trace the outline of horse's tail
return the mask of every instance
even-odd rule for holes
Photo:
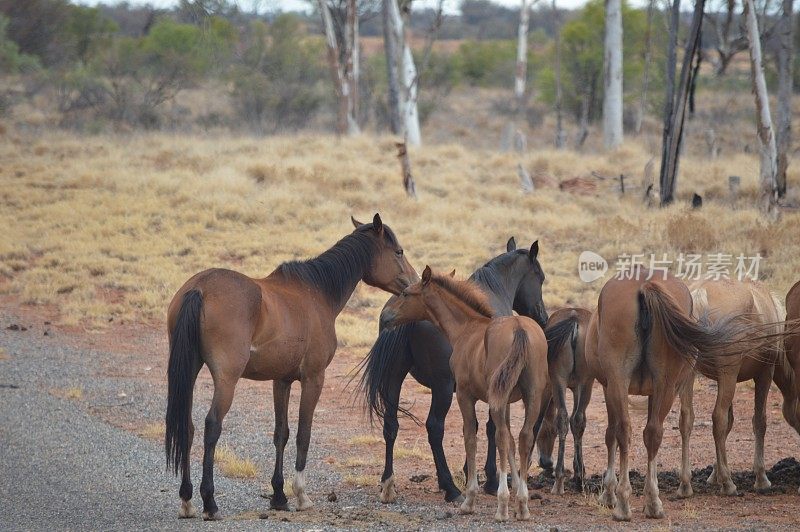
[[[684,357],[693,365],[708,372],[716,372],[724,361],[725,355],[743,352],[747,349],[736,348],[736,344],[742,341],[741,333],[742,329],[741,316],[733,316],[724,318],[711,323],[705,314],[696,320],[690,315],[684,314],[672,296],[656,283],[646,282],[640,287],[638,295],[638,315],[636,330],[640,341],[642,357],[640,363],[643,369],[648,367],[648,351],[653,333],[657,331],[670,348]]]
[[[511,348],[508,355],[492,375],[488,392],[488,400],[490,411],[506,408],[513,389],[516,385],[526,365],[526,355],[530,344],[527,333],[523,328],[517,327],[514,332]]]
[[[574,355],[577,345],[579,322],[577,314],[573,312],[569,317],[552,325],[548,325],[544,331],[548,346],[547,361],[551,363],[558,358],[558,354],[563,348],[567,341],[569,340]]]
[[[364,406],[369,415],[371,424],[376,416],[382,419],[388,409],[396,409],[401,413],[409,417],[419,424],[420,422],[409,410],[395,403],[395,399],[390,397],[390,388],[397,384],[392,380],[397,374],[398,368],[403,364],[409,362],[411,358],[410,345],[410,337],[417,323],[412,322],[380,331],[378,338],[361,364],[362,373],[358,387],[364,398]]]
[[[184,474],[188,473],[191,438],[191,417],[193,390],[198,366],[202,364],[201,345],[201,330],[200,323],[203,310],[203,299],[200,290],[192,289],[184,295],[174,328],[171,332],[170,353],[168,365],[168,392],[166,416],[165,448],[167,465],[177,475],[179,470]]]

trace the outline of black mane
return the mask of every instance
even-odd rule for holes
[[[361,225],[352,233],[344,237],[326,251],[315,258],[303,261],[289,261],[282,264],[275,271],[289,279],[297,279],[321,291],[333,305],[343,305],[352,292],[358,282],[370,268],[377,249],[375,235],[373,231],[373,223]],[[391,244],[397,244],[397,239],[391,230],[385,224],[383,228],[384,238]]]

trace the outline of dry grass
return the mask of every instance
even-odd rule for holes
[[[601,282],[585,285],[576,274],[578,253],[589,248],[612,260],[620,254],[708,251],[765,255],[761,275],[777,293],[784,293],[797,278],[800,244],[795,235],[800,215],[790,212],[775,226],[766,226],[753,208],[758,164],[755,155],[730,153],[714,161],[690,152],[681,162],[678,203],[668,209],[643,208],[636,185],[654,149],[634,140],[613,153],[531,151],[524,164],[556,181],[577,176],[627,174],[630,193],[621,198],[608,181],[599,181],[599,197],[575,196],[551,187],[526,196],[519,192],[515,155],[445,144],[427,147],[411,152],[420,200],[408,200],[403,192],[392,138],[366,136],[345,140],[311,135],[271,138],[179,136],[158,133],[127,136],[77,137],[55,132],[34,137],[8,131],[0,143],[0,204],[0,227],[0,276],[7,278],[2,289],[32,304],[54,304],[61,310],[60,323],[102,329],[111,318],[161,323],[172,294],[195,272],[212,266],[231,267],[253,276],[265,276],[282,261],[319,254],[351,229],[349,215],[365,220],[378,211],[395,230],[418,271],[428,264],[440,272],[454,268],[463,276],[500,251],[511,234],[521,246],[540,239],[540,259],[548,276],[544,298],[547,306],[594,305]],[[373,343],[378,315],[386,294],[361,286],[338,323],[339,343],[360,351]],[[727,175],[742,175],[742,199],[734,211],[726,198]],[[702,211],[689,213],[685,203],[695,190],[706,197]],[[790,184],[798,183],[797,164],[790,167]]]
[[[223,475],[232,478],[255,478],[258,474],[258,470],[255,464],[249,459],[238,457],[232,449],[226,446],[222,445],[216,448],[214,457],[215,461]]]
[[[163,422],[156,422],[150,423],[144,425],[137,430],[137,433],[141,436],[145,438],[160,441],[164,439],[165,433],[165,426]]]
[[[51,395],[62,398],[77,401],[82,400],[84,396],[83,388],[76,386],[67,388],[55,388],[50,390]]]
[[[384,440],[382,438],[375,436],[366,434],[352,437],[346,442],[350,445],[356,446],[365,445],[372,445],[383,444]]]
[[[348,475],[344,477],[344,483],[350,486],[365,487],[372,486],[376,485],[376,477],[373,475]]]
[[[426,454],[425,450],[421,449],[416,445],[413,447],[406,447],[402,445],[396,445],[394,451],[394,457],[397,459],[414,458],[424,460],[430,459],[430,454],[428,451]]]
[[[4,348],[0,347],[0,361],[10,360],[10,356],[6,350]]]

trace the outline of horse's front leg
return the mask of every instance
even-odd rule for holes
[[[277,380],[273,382],[273,393],[275,428],[273,437],[276,453],[274,472],[271,481],[273,493],[270,499],[270,508],[278,510],[288,510],[288,502],[284,490],[284,481],[283,468],[285,447],[289,438],[288,413],[288,407],[292,382]]]
[[[310,439],[314,412],[324,384],[324,370],[316,375],[308,376],[301,381],[301,394],[299,414],[298,432],[296,440],[297,452],[293,490],[298,502],[297,511],[309,510],[313,505],[306,493],[306,462]]]

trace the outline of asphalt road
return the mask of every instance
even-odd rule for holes
[[[17,331],[6,329],[13,320],[4,315],[0,321],[0,507],[0,530],[55,530],[169,529],[203,525],[200,519],[182,520],[176,519],[179,503],[177,494],[178,480],[165,472],[163,451],[158,445],[116,428],[86,413],[74,402],[54,396],[52,391],[76,381],[85,382],[92,378],[89,366],[93,358],[102,355],[59,346],[57,341],[43,336],[43,330]],[[228,516],[253,510],[260,500],[253,482],[240,482],[216,475],[217,501]],[[265,528],[265,521],[227,521],[213,524],[215,529]],[[200,505],[199,494],[195,491],[195,504]],[[199,477],[194,486],[199,488]]]

